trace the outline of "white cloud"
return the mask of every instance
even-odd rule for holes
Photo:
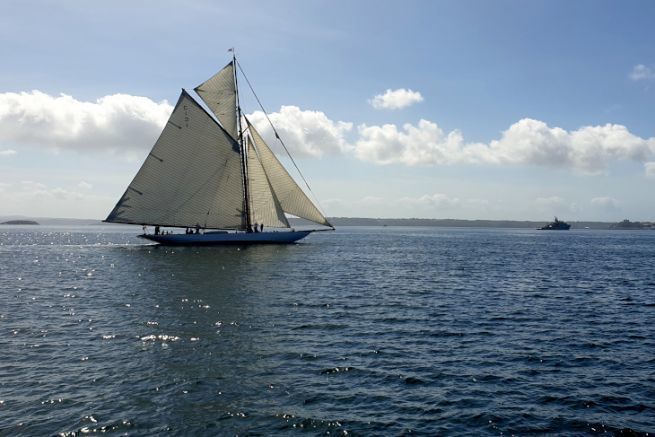
[[[638,64],[633,67],[633,69],[629,75],[629,78],[634,81],[642,81],[655,80],[655,71],[654,69],[642,64]]]
[[[72,212],[74,216],[91,218],[98,217],[98,211],[106,211],[115,199],[96,195],[89,192],[84,192],[73,187],[52,186],[38,181],[30,180],[25,180],[11,184],[0,184],[0,190],[3,194],[1,209],[3,214],[13,214],[18,213],[31,216],[42,217],[48,217],[53,216],[53,211],[69,211],[59,216],[65,217]]]
[[[395,90],[387,89],[385,93],[376,95],[368,102],[376,109],[399,109],[407,107],[424,100],[420,92],[409,89],[400,88]]]
[[[31,92],[7,93],[0,93],[0,143],[16,145],[45,146],[58,150],[71,149],[83,151],[100,150],[123,152],[150,148],[155,141],[172,110],[171,106],[165,101],[157,103],[147,98],[122,94],[109,95],[98,99],[94,102],[80,101],[67,95],[52,96],[36,90]]]
[[[655,138],[644,138],[634,135],[624,126],[616,124],[583,127],[569,131],[559,127],[551,127],[542,121],[526,118],[514,123],[496,139],[486,143],[467,143],[459,130],[445,132],[434,122],[422,119],[416,124],[358,125],[356,139],[351,144],[346,137],[353,131],[353,122],[332,121],[324,112],[300,109],[296,106],[282,106],[278,112],[269,115],[293,156],[321,156],[327,154],[351,153],[360,160],[381,164],[428,165],[473,164],[504,164],[564,167],[587,173],[601,172],[614,160],[629,160],[645,163],[646,175],[655,176],[655,168],[648,163],[655,162]],[[147,149],[153,144],[172,109],[166,101],[158,103],[146,98],[121,94],[102,97],[94,102],[84,102],[65,95],[53,96],[37,91],[0,94],[0,144],[40,146],[53,149],[102,150],[128,154]],[[264,114],[258,111],[248,117],[274,149],[279,152],[276,140]],[[5,157],[16,153],[13,148],[0,151]]]
[[[364,205],[367,206],[379,206],[384,205],[388,202],[382,197],[374,196],[366,196],[360,200],[359,203]]]
[[[593,206],[601,208],[607,210],[615,210],[619,208],[619,203],[615,198],[604,196],[606,197],[597,197],[593,198],[590,202]]]
[[[455,130],[447,134],[435,123],[425,120],[420,120],[417,126],[406,123],[401,131],[394,124],[387,124],[380,126],[372,126],[362,125],[358,126],[359,138],[355,145],[355,155],[361,160],[374,162],[380,164],[402,163],[408,165],[429,164],[451,164],[464,161],[473,162],[486,162],[490,160],[486,147],[481,144],[465,144],[461,132]]]
[[[302,110],[296,106],[282,106],[279,112],[268,114],[271,120],[292,155],[297,156],[321,156],[326,153],[330,154],[341,153],[350,149],[345,137],[346,133],[352,130],[353,123],[338,121],[332,121],[321,111]],[[278,142],[264,113],[259,110],[247,116],[251,122],[272,148],[277,147]]]
[[[500,140],[491,142],[489,146],[493,154],[503,162],[522,164],[544,165],[570,167],[587,172],[597,172],[605,168],[610,160],[623,159],[642,161],[655,152],[655,138],[645,139],[632,135],[624,125],[608,124],[600,126],[586,126],[573,131],[567,131],[558,127],[550,127],[544,122],[531,119],[522,119],[504,132]]]
[[[435,193],[433,194],[426,194],[416,198],[410,197],[405,197],[398,200],[398,203],[405,204],[409,206],[436,208],[440,208],[444,209],[462,205],[462,203],[459,198],[451,197],[442,193]]]
[[[565,213],[568,214],[579,212],[581,208],[574,202],[570,202],[558,196],[550,196],[548,197],[538,197],[533,200],[534,209],[539,212],[557,215]]]
[[[645,164],[644,162],[645,173],[647,177],[654,177],[655,179],[655,162],[646,162]]]
[[[427,218],[437,216],[466,214],[481,208],[487,210],[490,202],[477,199],[463,199],[444,193],[431,193],[417,196],[399,196],[372,195],[359,198],[343,199],[329,199],[322,202],[331,215],[337,216],[341,215],[350,216],[373,217],[389,217],[389,211],[396,211],[390,216],[421,217]]]
[[[20,197],[29,197],[35,199],[41,199],[78,200],[83,197],[80,193],[64,189],[59,187],[51,188],[42,183],[34,181],[27,180],[25,181],[21,181],[20,187],[16,194]]]
[[[380,164],[400,163],[408,165],[478,164],[510,164],[567,167],[590,173],[602,171],[611,160],[626,159],[642,162],[655,154],[655,138],[644,139],[629,132],[625,126],[613,124],[583,127],[574,131],[567,131],[558,127],[551,127],[541,121],[526,118],[515,123],[502,133],[501,138],[488,143],[466,143],[460,131],[454,130],[447,134],[435,123],[421,119],[417,125],[405,124],[401,130],[391,124],[380,126],[359,126],[359,139],[355,145],[355,154],[359,159]]]
[[[78,184],[78,188],[82,189],[83,190],[89,190],[93,188],[93,185],[85,181],[80,181]]]
[[[535,205],[540,208],[545,209],[547,208],[562,207],[565,205],[565,200],[558,196],[551,196],[549,197],[539,197],[534,200]]]

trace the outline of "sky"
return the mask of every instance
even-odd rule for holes
[[[229,48],[234,47],[241,65],[327,216],[537,220],[549,219],[615,221],[625,219],[655,222],[655,3],[648,1],[475,1],[368,1],[136,1],[4,0],[0,26],[0,215],[104,219],[123,193],[159,135],[183,87],[190,91],[230,61]],[[269,125],[246,87],[241,92],[243,108],[277,152]]]

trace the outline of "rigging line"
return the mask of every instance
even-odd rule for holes
[[[308,189],[312,194],[320,209],[324,211],[323,207],[322,207],[318,198],[309,185],[307,181],[297,165],[282,139],[279,135],[268,114],[256,93],[255,92],[250,82],[242,68],[239,62],[235,60],[239,70],[242,74],[246,81],[257,102],[262,110],[274,133],[279,142],[281,143],[285,151],[304,182]]]

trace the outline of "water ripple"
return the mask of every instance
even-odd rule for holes
[[[399,228],[343,228],[334,233],[312,235],[302,244],[287,246],[204,248],[168,248],[141,244],[132,229],[109,226],[78,230],[66,228],[5,228],[0,233],[0,434],[39,435],[79,435],[91,433],[141,434],[283,434],[378,435],[615,434],[638,435],[655,429],[655,357],[655,335],[652,267],[655,261],[655,233],[576,231],[555,234],[532,231]]]

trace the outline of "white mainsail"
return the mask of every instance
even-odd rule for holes
[[[237,95],[234,77],[234,61],[232,61],[221,70],[209,79],[198,86],[194,90],[213,112],[228,133],[236,140],[238,140],[237,115]]]
[[[279,161],[263,139],[247,118],[246,120],[249,132],[253,139],[258,156],[271,188],[281,207],[284,212],[306,219],[325,226],[332,226],[313,203],[296,183]]]
[[[245,227],[243,208],[244,195],[239,144],[194,100],[183,90],[181,95],[162,133],[140,169],[115,207],[107,218],[107,222],[187,227],[199,226],[209,228],[241,229]]]

